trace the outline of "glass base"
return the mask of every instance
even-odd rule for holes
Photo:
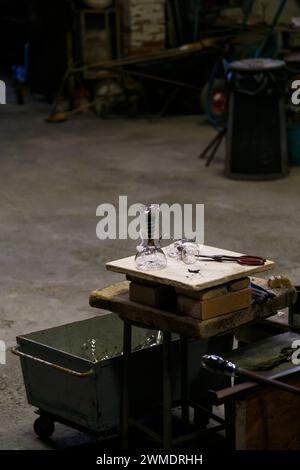
[[[164,269],[167,265],[167,261],[165,255],[161,249],[151,249],[147,248],[139,253],[138,252],[135,259],[137,268],[141,270],[149,271],[158,270]]]

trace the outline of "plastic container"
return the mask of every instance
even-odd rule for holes
[[[234,62],[230,64],[228,76],[228,87],[230,91],[229,98],[226,155],[226,174],[229,178],[253,180],[268,180],[286,177],[289,171],[287,141],[287,132],[285,108],[286,104],[286,64],[282,61],[267,59],[247,59]]]

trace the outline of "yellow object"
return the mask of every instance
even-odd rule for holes
[[[268,282],[268,286],[272,288],[281,288],[285,287],[288,288],[292,287],[292,285],[289,279],[285,276],[277,275],[279,276],[273,276],[269,278]]]
[[[51,123],[57,123],[64,122],[68,119],[68,115],[67,114],[62,112],[58,112],[58,113],[51,114],[46,120],[46,122]]]

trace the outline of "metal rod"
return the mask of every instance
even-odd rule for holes
[[[256,373],[238,366],[230,361],[226,360],[222,357],[215,355],[204,355],[201,362],[203,367],[213,373],[217,373],[234,377],[239,376],[245,377],[256,383],[271,386],[300,396],[300,388],[295,387],[287,384],[283,382],[278,381]]]
[[[81,66],[75,66],[72,70],[73,73],[78,72],[83,72],[92,69],[97,68],[108,69],[113,67],[117,67],[127,65],[141,63],[146,63],[150,61],[157,60],[162,60],[170,58],[176,59],[182,56],[186,56],[194,53],[195,52],[199,52],[208,47],[212,47],[217,44],[220,40],[220,38],[213,38],[207,37],[196,43],[189,44],[179,47],[163,50],[160,52],[152,52],[145,54],[135,55],[127,57],[122,58],[119,60],[112,59]],[[227,36],[222,38],[224,42],[227,38]]]
[[[90,376],[94,374],[94,369],[90,369],[89,371],[85,372],[79,372],[59,365],[28,354],[20,351],[18,348],[12,347],[11,352],[12,354],[32,360],[46,366],[48,366],[52,368],[61,372],[67,373],[74,376],[81,378],[85,378]]]
[[[204,159],[207,155],[209,151],[213,149],[214,146],[218,144],[220,139],[221,139],[221,133],[223,139],[223,130],[222,132],[218,132],[218,133],[207,146],[202,152],[199,156],[200,159]]]
[[[300,395],[300,388],[295,387],[279,381],[265,377],[254,372],[238,367],[237,366],[235,373],[235,375],[237,375],[249,378],[250,380],[258,383],[267,385],[295,394]]]
[[[62,95],[63,90],[66,82],[69,77],[72,73],[70,68],[67,68],[67,69],[64,74],[58,90],[56,95],[53,101],[53,108],[55,109],[59,99]]]
[[[212,161],[224,138],[226,134],[226,130],[224,130],[219,133],[219,134],[217,142],[216,142],[214,147],[212,150],[210,155],[207,160],[206,165],[208,167]]]
[[[183,425],[186,430],[189,424],[189,394],[188,371],[188,341],[186,337],[182,336],[180,338],[180,346],[181,352],[180,350],[181,366],[181,397],[182,417]]]
[[[130,420],[130,424],[131,424],[137,429],[144,433],[150,437],[155,441],[161,443],[161,435],[160,435],[151,429],[147,426],[135,420],[131,419]]]
[[[129,387],[130,379],[129,381],[130,363],[131,347],[132,333],[132,329],[130,321],[123,320],[123,361],[122,376],[121,399],[121,417],[120,421],[121,433],[121,445],[123,450],[127,450],[129,443]]]
[[[116,0],[115,22],[115,26],[116,44],[116,51],[117,59],[120,59],[122,56],[122,49],[121,30],[121,17],[120,4],[119,0]]]
[[[163,333],[163,450],[170,450],[172,445],[172,400],[171,377],[171,353],[170,349],[171,343],[171,333],[165,330]]]
[[[182,87],[190,89],[197,91],[201,91],[201,88],[187,83],[169,79],[162,77],[157,76],[146,73],[143,73],[127,69],[127,74],[132,75],[147,79],[161,82],[170,84],[178,87]]]
[[[97,98],[92,101],[87,102],[78,107],[64,113],[66,116],[70,116],[78,113],[92,107],[97,103],[102,101],[105,99],[102,97],[98,96]]]
[[[191,401],[190,402],[190,406],[191,406],[200,410],[206,415],[213,420],[221,424],[224,424],[225,426],[225,420],[216,415],[211,411],[207,409],[203,406],[195,402]]]
[[[229,449],[231,450],[235,450],[235,444],[236,440],[235,431],[235,423],[236,413],[235,404],[234,400],[230,400],[225,402],[224,406],[225,418],[225,433],[226,443]]]
[[[176,21],[177,36],[177,40],[180,45],[183,43],[183,28],[181,14],[180,5],[178,0],[174,0],[174,6]]]
[[[201,429],[188,434],[183,435],[178,437],[173,440],[174,444],[182,444],[182,443],[194,440],[198,437],[202,437],[203,435],[207,436],[207,435],[221,431],[225,429],[225,425],[223,424],[219,424],[207,429]]]
[[[170,94],[162,108],[159,112],[159,113],[150,118],[151,122],[153,122],[157,119],[161,118],[165,113],[173,100],[174,100],[176,96],[179,92],[179,88],[174,88]]]
[[[199,18],[202,7],[203,9],[202,1],[200,0],[194,0],[194,25],[193,40],[196,41],[198,40],[199,34]]]
[[[268,33],[259,49],[258,49],[257,53],[257,57],[261,57],[265,50],[274,31],[280,17],[286,4],[287,0],[280,0],[280,2],[276,12],[269,29]]]
[[[248,6],[245,12],[244,18],[242,24],[242,31],[244,31],[246,30],[248,25],[248,21],[252,12],[255,1],[256,0],[249,0]]]

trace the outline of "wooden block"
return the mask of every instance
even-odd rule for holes
[[[223,296],[229,292],[233,292],[241,290],[248,288],[251,279],[247,278],[243,278],[217,287],[208,289],[201,291],[194,291],[189,289],[176,288],[177,294],[196,299],[203,300],[208,300],[213,299],[217,297]]]
[[[247,276],[246,278],[239,279],[229,283],[228,286],[228,291],[232,292],[233,291],[237,291],[248,288],[250,283],[250,280]]]
[[[218,297],[223,296],[228,293],[227,285],[223,285],[215,288],[212,288],[201,291],[187,290],[188,289],[176,288],[176,290],[177,294],[195,299],[202,300],[209,300]]]
[[[177,299],[178,310],[181,314],[204,320],[205,320],[250,307],[251,305],[251,289],[246,288],[240,291],[227,293],[227,294],[208,300],[198,300],[179,295]]]
[[[158,283],[157,282],[144,279],[129,275],[126,275],[126,280],[127,280],[133,283],[145,286],[149,286],[154,287],[162,285]]]
[[[150,286],[152,285],[144,285],[137,283],[131,282],[129,289],[129,297],[131,301],[136,302],[141,304],[163,309],[168,311],[172,310],[176,310],[176,298],[175,289],[170,286],[158,285]]]

